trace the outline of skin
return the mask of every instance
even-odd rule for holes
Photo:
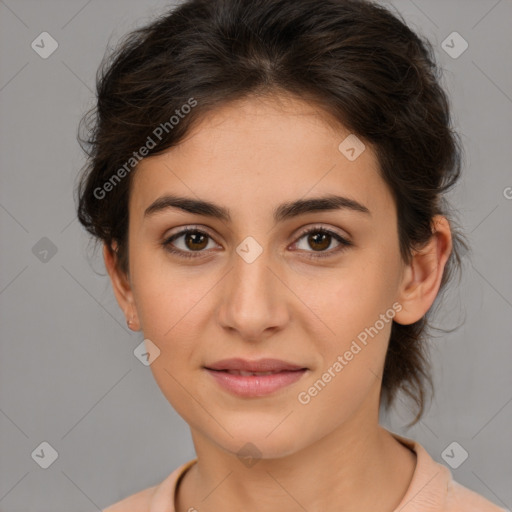
[[[310,104],[296,98],[271,96],[263,98],[250,97],[214,110],[202,119],[179,146],[141,161],[134,176],[129,208],[129,274],[120,272],[110,251],[104,248],[104,258],[118,302],[134,330],[140,330],[162,351],[150,368],[163,394],[189,425],[199,462],[186,473],[177,490],[176,511],[183,512],[193,507],[202,511],[328,511],[393,511],[407,490],[415,467],[415,456],[378,424],[379,396],[384,362],[391,328],[391,321],[305,406],[297,400],[298,393],[308,390],[366,328],[371,327],[396,301],[402,307],[393,320],[406,325],[421,319],[435,299],[452,246],[449,222],[442,216],[435,217],[432,240],[406,265],[400,258],[395,205],[388,187],[379,174],[376,156],[370,144],[355,161],[349,161],[337,148],[350,132]],[[202,366],[231,356],[248,359],[277,358],[309,368],[299,381],[264,398],[238,398],[221,389]],[[309,213],[274,225],[271,211],[281,203],[333,193],[352,198],[366,206],[372,215],[348,210],[335,210]],[[144,218],[145,208],[166,192],[211,201],[231,209],[232,223],[171,209]],[[197,227],[210,234],[199,258],[181,258],[166,251],[161,242],[187,225]],[[354,244],[337,253],[338,243],[333,237],[322,250],[330,257],[311,259],[306,255],[319,253],[301,232],[318,224],[350,240]],[[250,265],[236,253],[236,247],[249,235],[261,245],[263,253]],[[241,463],[236,453],[249,441],[261,451],[261,458],[250,468]],[[184,236],[173,242],[176,247],[193,253],[195,246]]]

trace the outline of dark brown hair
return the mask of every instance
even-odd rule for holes
[[[83,117],[81,126],[93,122],[87,138],[79,136],[80,143],[88,157],[78,188],[78,219],[89,232],[109,247],[115,240],[118,267],[128,273],[127,246],[129,188],[136,168],[135,157],[154,155],[176,145],[207,112],[226,103],[253,95],[288,94],[314,103],[352,132],[375,148],[382,174],[396,202],[401,257],[410,263],[411,251],[422,247],[432,237],[432,218],[437,214],[448,216],[448,206],[443,195],[458,179],[461,167],[461,146],[457,135],[452,129],[448,97],[440,84],[440,75],[430,43],[410,29],[398,13],[373,2],[361,0],[188,0],[146,25],[126,35],[113,52],[104,58],[97,75],[97,105]],[[424,317],[409,326],[393,322],[382,382],[381,401],[389,408],[400,389],[417,404],[416,422],[423,414],[427,385],[432,389],[426,341],[430,309]],[[443,290],[455,269],[461,267],[461,249],[468,250],[463,235],[455,230],[451,219],[453,248],[440,285]]]

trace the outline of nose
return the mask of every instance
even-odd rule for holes
[[[224,279],[219,306],[217,311],[219,324],[225,329],[237,334],[241,339],[252,342],[263,341],[276,332],[283,329],[289,319],[289,311],[288,302],[292,294],[286,286],[282,268],[271,261],[271,255],[265,249],[254,261],[246,260],[236,252],[233,258],[233,266]]]

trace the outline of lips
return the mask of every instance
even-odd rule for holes
[[[258,372],[254,372],[238,370],[215,370],[218,371],[224,371],[229,374],[233,375],[246,376],[261,376],[272,375],[278,373],[279,373],[283,370],[276,371]]]
[[[297,381],[307,372],[307,368],[291,363],[275,359],[263,359],[256,361],[249,361],[241,359],[227,359],[208,365],[205,369],[223,389],[235,395],[248,398],[255,397],[261,397],[275,392]]]

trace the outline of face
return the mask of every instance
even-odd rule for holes
[[[379,174],[376,156],[369,144],[357,158],[339,146],[351,132],[330,123],[318,109],[298,99],[247,99],[215,110],[197,124],[182,143],[164,153],[141,161],[133,178],[129,209],[129,284],[121,307],[131,305],[145,337],[161,351],[150,367],[162,393],[191,427],[193,433],[234,454],[248,441],[257,446],[264,458],[291,454],[358,421],[360,425],[376,421],[382,371],[393,318],[397,319],[404,269],[399,252],[396,209],[389,189]],[[275,358],[300,370],[287,372],[282,365],[258,368],[274,371],[274,375],[242,376],[212,368],[217,362],[234,358],[251,362]],[[229,213],[229,219],[199,211],[187,211],[160,200],[168,194],[213,203]],[[346,198],[329,207],[287,208],[293,202],[329,197]]]

